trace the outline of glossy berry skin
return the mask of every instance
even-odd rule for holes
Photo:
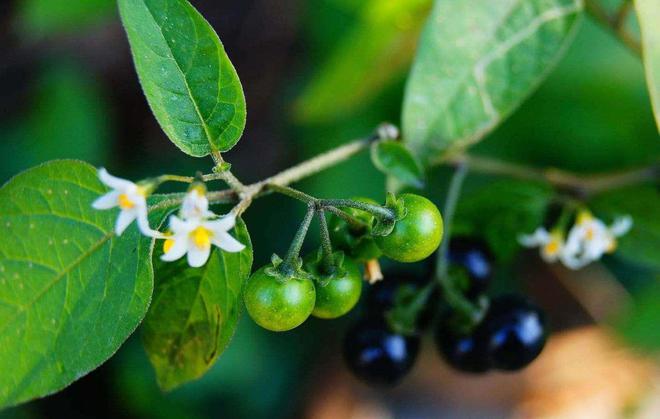
[[[478,328],[478,332],[483,336],[485,348],[489,355],[491,365],[496,369],[511,371],[518,370],[530,364],[541,352],[545,345],[547,334],[545,317],[541,309],[523,298],[515,295],[505,295],[493,299],[484,319]]]
[[[325,285],[319,284],[316,285],[316,300],[314,309],[312,315],[319,318],[328,319],[333,319],[341,316],[353,309],[359,300],[362,290],[362,277],[358,265],[351,259],[345,258],[343,262],[341,275],[335,275],[330,278]],[[318,275],[317,265],[311,265],[309,271],[310,273]]]
[[[311,279],[294,277],[281,281],[266,272],[267,267],[262,267],[253,274],[248,281],[244,293],[244,301],[248,312],[255,322],[264,328],[273,331],[285,331],[293,329],[303,323],[310,315],[314,309],[316,297],[315,287]]]
[[[493,274],[493,257],[488,246],[484,241],[468,237],[458,236],[451,239],[449,247],[449,261],[453,268],[461,268],[467,277],[467,284],[465,284],[464,294],[470,299],[474,299],[480,296],[486,291],[492,280]]]
[[[368,226],[367,228],[359,229],[352,228],[348,222],[335,215],[331,216],[328,223],[331,240],[335,247],[343,251],[352,258],[358,261],[363,262],[380,257],[382,252],[375,242],[370,233],[370,228],[374,220],[374,216],[367,212],[354,208],[345,208],[344,211],[354,217]],[[371,199],[362,197],[352,198],[356,201],[377,205],[378,203]]]
[[[443,233],[443,220],[437,207],[430,200],[415,194],[402,194],[397,198],[403,201],[406,213],[402,219],[396,221],[393,231],[385,236],[376,236],[375,240],[385,256],[400,262],[416,262],[424,259],[431,255],[438,247],[442,239]]]
[[[479,333],[467,333],[469,334],[458,333],[451,328],[448,322],[448,316],[445,316],[438,324],[435,333],[435,340],[438,351],[448,365],[457,370],[470,373],[484,373],[490,369],[490,362],[485,343]]]
[[[344,357],[349,368],[357,377],[371,385],[392,386],[398,383],[412,368],[419,352],[420,340],[418,336],[405,336],[391,332],[384,321],[379,318],[367,318],[357,323],[348,331],[344,341]]]

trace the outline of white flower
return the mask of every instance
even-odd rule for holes
[[[574,269],[578,269],[588,264],[601,258],[604,254],[614,252],[617,247],[617,238],[627,233],[632,226],[632,217],[626,216],[617,218],[613,224],[609,227],[600,220],[596,218],[587,210],[583,210],[579,212],[576,223],[570,230],[566,244],[566,249],[567,265]]]
[[[556,229],[549,232],[543,227],[539,227],[531,235],[520,235],[518,239],[519,243],[524,246],[530,248],[539,247],[541,258],[548,263],[552,263],[564,258],[563,257],[565,247],[563,231]]]
[[[198,185],[191,188],[191,189],[186,195],[183,201],[180,214],[183,219],[200,218],[210,218],[215,216],[215,214],[208,210],[209,204],[208,200],[206,196],[206,191],[203,185]]]
[[[201,267],[206,263],[210,255],[212,244],[227,252],[240,252],[246,247],[227,233],[235,226],[236,217],[232,214],[218,219],[209,220],[199,217],[195,217],[188,219],[182,219],[174,215],[170,217],[169,227],[172,234],[166,240],[163,245],[164,253],[160,258],[165,261],[171,261],[178,260],[186,254],[188,263],[191,267]]]
[[[104,210],[116,207],[120,207],[120,213],[116,221],[115,227],[115,231],[118,236],[122,234],[125,230],[133,221],[137,219],[137,223],[140,230],[143,234],[152,237],[157,237],[159,233],[151,229],[148,222],[146,196],[147,192],[145,188],[130,181],[112,176],[103,167],[98,170],[100,180],[113,190],[93,201],[92,207],[99,210]]]

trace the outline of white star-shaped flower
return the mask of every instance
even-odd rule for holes
[[[167,237],[163,247],[164,253],[160,258],[165,261],[175,261],[187,254],[188,264],[192,267],[201,267],[206,263],[210,255],[212,244],[227,252],[240,252],[246,247],[228,233],[235,225],[236,219],[232,213],[221,218],[213,220],[197,217],[186,219],[182,219],[174,215],[170,216],[169,227],[171,235]]]
[[[216,215],[208,209],[209,203],[206,194],[206,188],[202,185],[197,185],[192,187],[190,191],[186,195],[183,201],[180,214],[183,219],[200,218],[210,218]]]
[[[568,262],[574,269],[578,269],[592,262],[600,259],[604,254],[614,252],[617,247],[617,238],[627,233],[632,226],[632,219],[629,215],[617,218],[612,225],[608,226],[602,221],[596,218],[587,210],[582,210],[578,215],[576,223],[570,230],[566,243],[566,251]]]
[[[549,263],[555,262],[563,257],[565,245],[563,232],[557,229],[549,232],[543,227],[538,227],[532,234],[526,235],[520,235],[518,239],[519,243],[524,246],[530,248],[539,247],[541,258],[545,261]]]
[[[122,234],[131,223],[136,219],[140,231],[146,236],[157,237],[159,233],[151,229],[149,225],[147,213],[147,205],[146,201],[147,191],[144,187],[127,180],[116,177],[109,174],[106,169],[102,168],[98,170],[100,181],[113,190],[100,197],[92,203],[92,207],[99,210],[104,210],[119,207],[120,212],[115,225],[115,232],[118,236]]]

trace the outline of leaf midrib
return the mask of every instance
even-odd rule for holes
[[[210,132],[205,119],[202,115],[198,105],[193,95],[185,73],[174,55],[172,48],[165,35],[162,28],[157,22],[154,14],[148,4],[143,1],[144,4],[155,25],[158,29],[161,36],[170,53],[171,57],[182,77],[185,86],[201,125],[207,138],[207,141],[212,151],[217,151],[217,149],[212,141],[213,137]],[[192,50],[196,51],[198,46],[198,40],[197,27],[187,10],[185,13],[187,18],[191,21],[195,34],[195,48]],[[218,68],[219,77],[220,79],[221,65]],[[217,105],[217,98],[216,100],[216,107]]]
[[[38,301],[49,291],[76,267],[102,247],[105,243],[114,236],[114,232],[109,232],[98,241],[69,265],[68,265],[52,279],[50,283],[42,290],[27,304],[19,308],[11,318],[9,318],[6,324],[0,328],[0,333],[4,332],[7,327],[16,320],[20,314],[30,310],[34,304]]]

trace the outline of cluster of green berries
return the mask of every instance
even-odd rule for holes
[[[347,208],[348,220],[335,216],[330,220],[328,229],[332,244],[340,252],[333,252],[330,264],[321,250],[291,264],[275,259],[273,264],[258,269],[249,279],[244,290],[244,299],[248,312],[257,324],[271,331],[284,331],[293,329],[303,323],[310,315],[326,319],[337,318],[347,313],[358,303],[362,290],[362,278],[358,263],[385,256],[401,262],[413,262],[425,259],[437,249],[442,239],[443,225],[441,214],[435,205],[426,198],[412,194],[403,194],[397,198],[400,213],[390,231],[384,235],[375,234],[377,216],[363,209]],[[362,199],[359,201],[371,204],[372,201]]]

